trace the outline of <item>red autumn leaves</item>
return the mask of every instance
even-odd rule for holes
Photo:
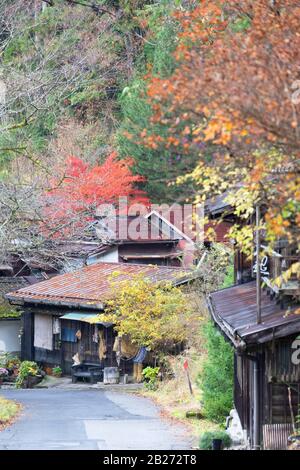
[[[117,152],[112,152],[102,164],[91,165],[74,156],[69,157],[63,166],[57,170],[57,175],[50,182],[50,188],[44,196],[44,215],[43,228],[51,236],[56,237],[65,236],[85,226],[87,222],[93,220],[98,206],[102,204],[111,204],[117,207],[120,198],[125,196],[128,200],[128,205],[138,202],[149,206],[149,201],[145,193],[136,186],[144,180],[140,175],[133,175],[132,168],[133,161],[129,159],[118,159]]]

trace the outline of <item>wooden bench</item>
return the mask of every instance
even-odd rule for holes
[[[103,380],[103,368],[99,365],[91,363],[85,362],[82,363],[78,365],[73,365],[71,369],[72,377],[72,383],[76,383],[79,378],[82,378],[85,382],[86,380],[93,384]]]

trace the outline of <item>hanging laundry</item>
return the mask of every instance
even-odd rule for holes
[[[81,340],[81,334],[82,336],[81,331],[82,330],[77,330],[76,334],[75,335],[78,340]]]
[[[98,353],[100,361],[101,361],[104,359],[106,359],[106,354],[107,350],[106,343],[104,336],[104,332],[105,331],[101,330],[99,332],[99,342]]]
[[[53,321],[53,334],[60,334],[61,330],[60,322],[59,318],[54,318]]]
[[[62,330],[62,338],[61,336],[62,341],[71,342],[77,342],[77,338],[76,337],[75,332],[73,329],[65,327],[63,327]]]
[[[92,338],[92,339],[94,343],[98,343],[99,341],[99,336],[98,325],[94,325],[94,332]]]

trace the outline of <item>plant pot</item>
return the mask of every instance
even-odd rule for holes
[[[22,385],[22,388],[33,388],[39,383],[40,383],[43,377],[40,375],[36,375],[38,376],[28,376],[24,381]]]
[[[62,377],[62,373],[53,373],[52,375],[56,378],[58,378]]]
[[[222,450],[223,440],[221,439],[212,439],[212,450]]]

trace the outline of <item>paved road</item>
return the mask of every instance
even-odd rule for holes
[[[86,449],[90,450],[139,449],[151,450],[160,449],[166,450],[181,449],[187,449],[191,447],[190,439],[182,427],[161,419],[159,411],[150,400],[132,395],[94,390],[79,390],[36,389],[32,390],[1,391],[1,395],[19,402],[23,404],[23,412],[13,425],[0,432],[0,450],[33,449],[71,450]]]

